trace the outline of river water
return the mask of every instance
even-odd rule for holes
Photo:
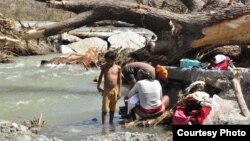
[[[152,129],[125,129],[118,126],[119,117],[120,117],[116,111],[114,122],[116,126],[107,126],[106,128],[102,128],[101,123],[101,104],[102,96],[97,92],[96,83],[91,82],[97,75],[98,77],[100,71],[98,69],[94,69],[87,71],[83,68],[78,66],[55,65],[51,65],[43,67],[40,67],[40,61],[53,58],[61,54],[51,54],[49,55],[38,56],[20,57],[16,58],[15,63],[5,64],[0,64],[0,77],[1,81],[0,86],[0,119],[3,119],[19,123],[27,119],[39,118],[41,113],[45,122],[45,129],[43,134],[49,137],[57,137],[68,141],[70,140],[75,141],[85,136],[106,134],[114,132],[126,131],[135,132],[162,132],[162,128]],[[122,92],[123,95],[129,91],[124,86]],[[125,105],[120,99],[117,107]]]

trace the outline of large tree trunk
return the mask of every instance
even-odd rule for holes
[[[206,3],[204,0],[181,0],[184,5],[187,6],[188,9],[192,11],[197,11],[202,9]]]
[[[156,34],[163,30],[171,30],[171,36],[173,37],[168,40],[169,44],[167,44],[165,50],[160,53],[166,55],[170,63],[171,62],[177,60],[188,52],[203,47],[215,47],[223,45],[238,44],[249,44],[250,32],[250,13],[250,6],[226,8],[210,13],[177,14],[172,12],[129,2],[116,2],[113,0],[100,1],[96,0],[88,1],[90,0],[70,1],[57,1],[53,0],[48,2],[51,7],[61,8],[67,10],[75,12],[80,14],[72,18],[62,22],[38,28],[27,32],[25,38],[27,39],[44,37],[64,32],[66,32],[84,25],[103,20],[119,20],[134,24],[154,31]],[[171,50],[171,53],[165,53],[170,50]]]

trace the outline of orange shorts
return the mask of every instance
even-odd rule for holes
[[[118,88],[114,88],[112,89],[108,89],[104,90],[103,95],[102,108],[102,112],[108,112],[109,110],[114,112],[116,108],[117,99],[118,93]]]

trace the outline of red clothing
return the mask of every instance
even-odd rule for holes
[[[177,106],[176,110],[172,118],[172,121],[174,125],[187,125],[191,117],[192,116],[187,116],[184,111],[185,109],[185,107],[183,106]]]
[[[140,107],[140,111],[147,114],[154,113],[160,111],[162,108],[162,104],[158,106],[150,109],[146,109],[142,107]]]
[[[211,107],[202,107],[201,110],[193,110],[191,113],[191,117],[190,121],[195,124],[199,124],[201,125],[206,117],[207,117],[211,110]]]
[[[217,64],[213,62],[211,64],[212,69],[213,68],[217,68],[221,70],[227,70],[230,59],[227,55],[226,57],[227,58],[223,61]]]
[[[211,107],[202,106],[199,104],[198,104],[196,100],[192,98],[186,98],[185,101],[186,101],[186,105],[184,106],[177,106],[177,108],[174,114],[172,119],[173,123],[174,124],[178,125],[183,124],[188,124],[189,120],[192,124],[197,124],[202,125],[205,118],[207,117],[211,110]]]

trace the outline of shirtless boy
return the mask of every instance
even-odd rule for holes
[[[116,55],[114,52],[110,51],[104,55],[104,56],[106,63],[101,67],[101,71],[98,80],[97,88],[99,92],[102,92],[103,99],[102,104],[102,123],[103,127],[105,125],[107,112],[110,111],[109,116],[110,116],[109,123],[112,124],[113,124],[113,120],[117,101],[121,96],[120,91],[121,93],[121,86],[122,82],[121,81],[121,68],[119,65],[115,64]],[[100,88],[100,86],[103,76],[104,78],[104,89]]]

